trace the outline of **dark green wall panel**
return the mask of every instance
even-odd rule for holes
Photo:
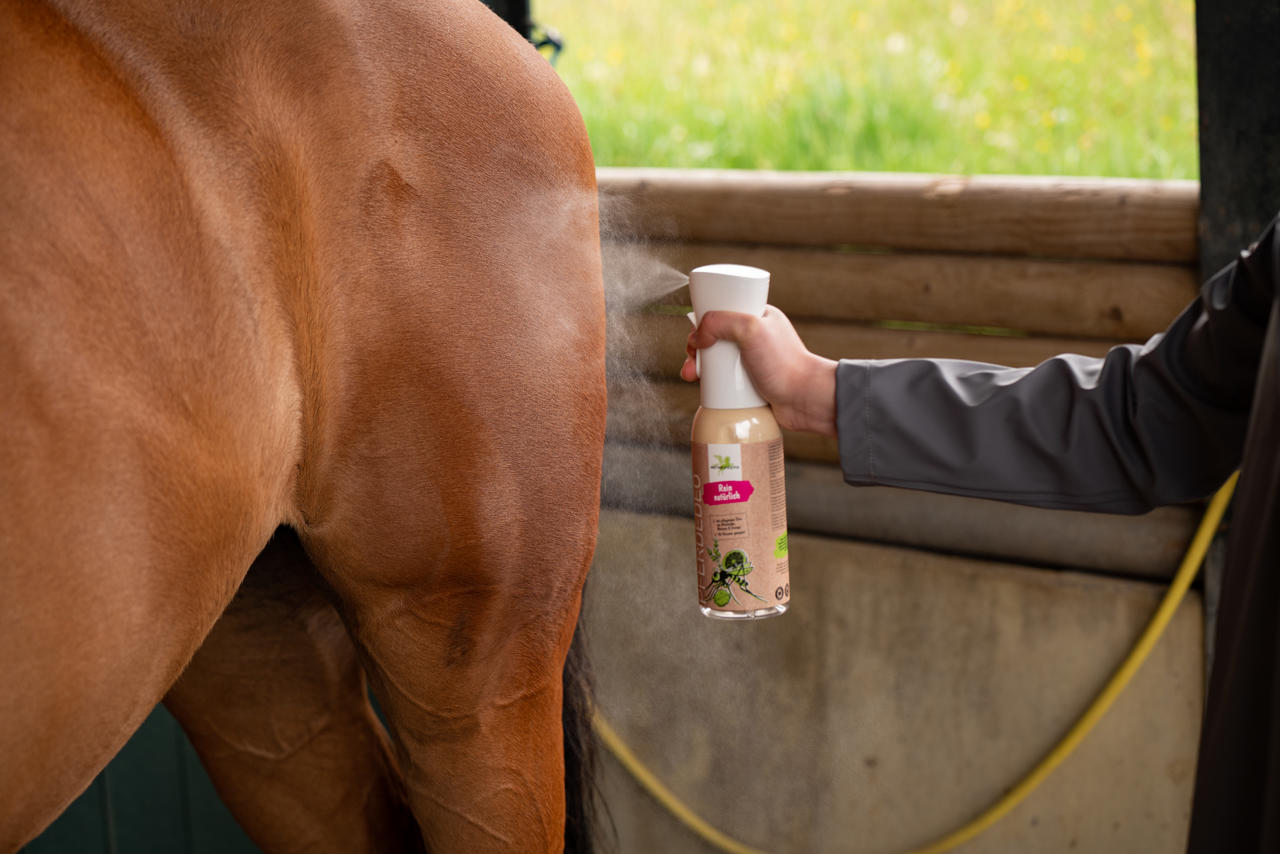
[[[162,707],[157,707],[130,741],[84,793],[43,834],[23,849],[24,854],[260,854],[222,803],[192,747],[174,718]]]

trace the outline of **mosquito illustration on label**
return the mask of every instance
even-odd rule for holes
[[[707,549],[707,554],[716,566],[709,582],[703,589],[701,598],[705,601],[709,599],[718,607],[724,608],[731,600],[738,604],[742,604],[735,596],[732,589],[735,585],[743,592],[762,602],[766,600],[752,592],[749,587],[746,577],[754,568],[744,551],[737,549],[732,550],[721,556],[717,540],[713,540],[713,546]]]

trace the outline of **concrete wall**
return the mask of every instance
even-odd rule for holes
[[[701,816],[745,842],[771,851],[895,854],[925,843],[963,824],[1012,785],[1052,746],[1105,682],[1157,605],[1163,585],[1011,565],[816,536],[792,535],[792,611],[780,618],[747,625],[709,621],[696,611],[691,522],[677,517],[606,510],[585,611],[601,709],[645,763]],[[1199,598],[1191,595],[1128,690],[1083,745],[1030,799],[982,836],[959,850],[966,852],[1181,852],[1188,820],[1202,697],[1202,634]],[[672,820],[608,758],[604,785],[624,852],[699,852],[711,850]]]

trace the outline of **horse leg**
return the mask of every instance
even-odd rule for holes
[[[484,231],[478,225],[464,233],[440,229],[429,268],[439,285],[424,288],[417,279],[390,275],[381,281],[400,307],[397,312],[365,316],[341,355],[343,400],[327,407],[320,436],[350,437],[348,442],[309,445],[299,472],[300,540],[337,595],[389,725],[413,810],[430,851],[558,851],[565,845],[565,771],[562,732],[562,677],[595,541],[604,428],[603,299],[590,159],[584,165],[556,178],[581,182],[572,194],[561,190],[522,207],[499,177],[475,178],[460,197],[479,209],[501,212]],[[549,153],[540,169],[566,169]],[[370,294],[371,303],[389,298],[385,292]],[[420,323],[404,329],[406,316]]]
[[[567,384],[555,389],[536,377],[546,366],[531,367],[512,366],[513,384],[484,393],[472,386],[467,403],[451,405],[442,386],[427,407],[420,400],[377,403],[398,427],[383,434],[376,417],[366,423],[361,443],[348,449],[342,484],[330,493],[327,523],[304,529],[300,538],[344,604],[342,610],[390,726],[411,805],[429,851],[558,851],[566,844],[562,677],[594,543],[602,430],[595,410],[604,400]],[[533,395],[553,404],[540,427],[520,434],[504,429],[506,405],[534,405]],[[417,420],[414,442],[405,443],[403,425]]]
[[[539,557],[479,549],[472,559],[439,565],[424,560],[422,575],[390,584],[370,581],[344,569],[339,581],[375,692],[389,718],[411,803],[429,851],[561,850],[565,839],[564,748],[561,731],[563,670],[579,602],[572,589],[586,571],[585,563],[563,567]],[[529,546],[543,547],[550,538],[530,538]],[[505,535],[512,529],[487,520]]]
[[[161,699],[227,601],[260,542],[251,542],[253,523],[243,525],[239,513],[198,520],[204,531],[191,533],[191,548],[178,548],[174,538],[163,537],[165,519],[138,506],[142,496],[127,498],[100,481],[100,489],[84,489],[87,471],[61,474],[82,484],[65,483],[45,513],[30,514],[0,500],[0,559],[6,570],[0,578],[0,601],[8,603],[0,620],[0,685],[0,806],[0,851],[12,851],[39,833],[90,783]],[[50,489],[49,481],[24,482],[16,491]]]
[[[0,497],[0,598],[5,604],[0,624],[0,841],[0,851],[12,851],[41,831],[89,784],[165,694],[231,597],[245,571],[274,527],[269,501],[255,482],[257,464],[238,455],[234,444],[211,435],[196,443],[137,422],[139,418],[80,400],[66,404],[81,417],[54,415],[63,405],[51,402],[38,432],[24,429],[32,410],[20,405],[7,411],[20,441],[0,443],[0,466],[8,482]]]
[[[368,703],[364,673],[343,623],[292,530],[282,528],[255,562],[237,594],[164,701],[184,727],[221,796],[249,836],[266,851],[369,852],[421,850],[421,837],[404,798],[403,785],[385,734]]]

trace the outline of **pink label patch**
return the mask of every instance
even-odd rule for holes
[[[718,481],[704,484],[702,494],[703,504],[712,506],[742,502],[747,501],[755,490],[750,481]]]

